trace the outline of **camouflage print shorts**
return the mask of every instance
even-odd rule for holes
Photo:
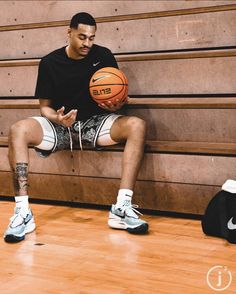
[[[96,145],[99,133],[106,121],[112,117],[112,115],[115,119],[121,115],[113,114],[107,114],[95,115],[88,119],[84,121],[77,121],[69,128],[54,123],[45,118],[39,117],[32,117],[39,121],[43,120],[44,122],[43,124],[41,123],[42,128],[44,129],[45,121],[47,124],[47,129],[50,128],[48,135],[44,136],[44,141],[48,141],[51,140],[52,144],[52,148],[49,150],[44,150],[48,148],[41,148],[42,144],[35,147],[36,152],[43,157],[47,157],[52,153],[61,150],[72,149],[72,144],[74,148],[79,148],[81,144],[84,145],[92,145],[95,149],[97,145]]]

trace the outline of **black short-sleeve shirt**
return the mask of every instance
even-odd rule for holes
[[[68,57],[66,53],[65,46],[50,53],[41,59],[39,66],[35,97],[41,99],[50,99],[52,102],[52,106],[56,111],[63,106],[65,106],[65,114],[72,109],[78,109],[77,120],[84,120],[91,116],[97,114],[106,113],[106,111],[99,107],[92,99],[89,92],[89,82],[93,74],[99,69],[106,67],[114,67],[118,68],[116,60],[110,50],[104,47],[94,44],[87,56],[79,60],[74,60]]]

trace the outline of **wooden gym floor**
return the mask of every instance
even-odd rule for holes
[[[226,266],[232,275],[232,281],[229,287],[222,293],[235,293],[236,289],[236,250],[236,245],[231,245],[223,240],[204,236],[201,229],[201,224],[199,220],[194,220],[160,216],[147,215],[143,216],[150,223],[150,233],[144,236],[132,235],[124,231],[113,230],[106,227],[108,211],[103,210],[40,204],[31,204],[37,223],[37,230],[27,236],[25,241],[15,244],[6,244],[1,237],[0,242],[1,251],[0,256],[0,294],[22,293],[26,294],[63,293],[72,294],[77,293],[107,294],[128,293],[164,293],[168,294],[175,293],[198,294],[216,292],[208,286],[206,279],[208,271],[215,266]],[[3,235],[14,206],[14,202],[0,201],[0,228]],[[221,281],[223,286],[226,280],[222,274]],[[212,275],[211,282],[216,284]]]

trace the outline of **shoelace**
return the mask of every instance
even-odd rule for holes
[[[133,211],[137,214],[140,215],[144,215],[137,210],[134,208],[138,208],[138,205],[134,204],[129,204],[131,205],[126,206],[128,205],[124,205],[121,209],[121,212],[124,213],[127,209],[131,209]]]
[[[21,215],[20,210],[21,212],[21,208],[19,207],[15,207],[14,210],[14,214],[11,218],[10,216],[10,223],[11,225],[16,222],[19,217],[20,217],[22,221],[25,217]]]
[[[76,128],[78,128],[79,138],[79,144],[81,151],[83,150],[82,141],[81,127],[81,123],[79,120],[76,124]],[[70,140],[70,149],[72,153],[73,151],[73,142],[71,132],[70,127],[68,127],[69,136]]]
[[[11,222],[19,215],[20,211],[20,207],[15,207],[14,210],[14,215],[10,217],[10,220]]]

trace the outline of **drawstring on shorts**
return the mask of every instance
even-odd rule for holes
[[[82,143],[82,138],[81,127],[81,123],[82,122],[78,121],[79,125],[79,140],[80,150],[82,151],[83,150]]]
[[[70,142],[70,147],[72,162],[72,171],[75,171],[74,161],[73,150],[73,141],[70,127],[67,128],[68,130]],[[77,126],[78,126],[79,140],[79,145],[82,152],[83,149],[82,144],[82,140],[81,125],[80,121],[78,121]]]
[[[79,144],[81,152],[83,150],[82,141],[81,125],[81,123],[79,120],[76,124],[76,128],[78,128],[79,140]],[[68,127],[69,136],[70,140],[70,149],[72,153],[73,150],[73,142],[71,132],[70,127]]]
[[[72,154],[73,151],[73,142],[71,132],[70,127],[68,127],[69,136],[70,140],[70,148]]]

